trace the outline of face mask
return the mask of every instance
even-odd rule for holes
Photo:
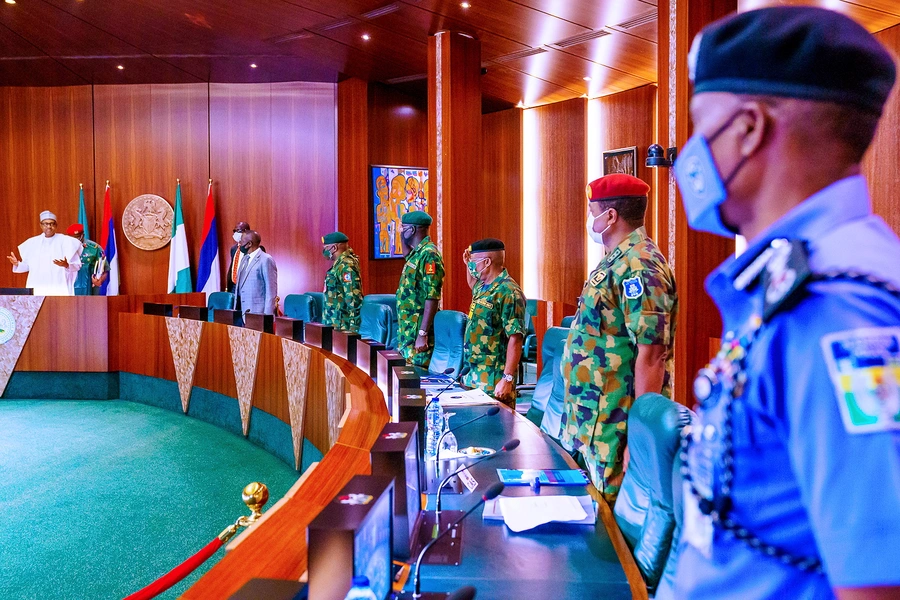
[[[676,181],[681,192],[689,226],[693,229],[707,232],[726,237],[732,237],[737,233],[722,222],[719,208],[728,196],[727,187],[744,163],[749,157],[744,156],[728,177],[724,181],[720,174],[710,149],[712,143],[734,120],[741,111],[737,111],[708,139],[701,134],[695,133],[688,141],[680,153],[674,165]]]
[[[405,228],[401,230],[401,237],[403,241],[408,243],[412,239],[415,234],[415,228],[411,228],[407,229]]]
[[[598,217],[594,217],[593,214],[589,214],[586,225],[587,232],[591,240],[600,245],[605,246],[603,239],[603,235],[609,228],[611,224],[606,227],[602,232],[598,232],[594,231],[594,223]],[[601,216],[612,209],[608,209],[599,215]]]
[[[323,251],[323,255],[325,259],[329,260],[333,260],[333,256],[331,250],[327,249],[329,248],[324,248]]]
[[[467,264],[468,270],[470,275],[475,279],[480,279],[481,274],[477,269],[477,263],[487,259],[480,259],[478,260],[470,260]]]
[[[233,235],[233,240],[237,243],[239,244],[241,240],[242,234],[241,232],[234,232]]]
[[[249,253],[250,243],[248,242],[247,244],[240,246],[240,250],[242,254],[246,254],[245,255]]]

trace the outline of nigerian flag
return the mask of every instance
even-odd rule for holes
[[[192,287],[187,243],[182,210],[182,197],[180,180],[177,182],[176,198],[172,230],[172,237],[170,245],[170,251],[168,275],[168,293],[188,293],[193,291]]]
[[[79,202],[78,223],[82,225],[84,229],[84,239],[89,241],[90,237],[88,221],[86,212],[84,192],[82,183],[80,184]]]

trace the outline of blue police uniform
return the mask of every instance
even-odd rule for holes
[[[707,290],[721,311],[725,332],[722,351],[694,385],[699,400],[705,397],[683,447],[687,460],[684,527],[674,581],[665,581],[656,598],[832,598],[832,588],[900,584],[900,348],[900,239],[873,213],[865,181],[860,175],[836,182],[801,203],[762,234],[742,256],[728,260],[707,278]],[[804,260],[811,275],[804,282]]]

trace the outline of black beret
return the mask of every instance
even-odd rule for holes
[[[714,22],[701,31],[689,58],[694,84],[694,93],[711,92],[776,96],[854,105],[867,111],[880,114],[896,78],[896,67],[890,53],[857,22],[832,10],[801,6],[780,6],[739,13]]]
[[[474,242],[469,249],[470,253],[476,253],[494,251],[505,250],[504,243],[500,240],[492,238],[487,238]]]
[[[326,245],[348,242],[349,238],[345,234],[341,232],[334,232],[322,237],[322,243]]]

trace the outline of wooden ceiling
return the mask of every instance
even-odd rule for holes
[[[586,95],[595,97],[656,82],[656,0],[471,0],[469,9],[459,0],[18,0],[0,4],[0,86],[210,82],[333,81],[350,76],[392,84],[423,94],[429,34],[449,28],[471,34],[482,41],[482,61],[487,71],[482,80],[486,110],[521,104],[532,106]],[[900,0],[738,0],[741,10],[772,4],[818,4],[846,12],[874,31],[900,23]]]

